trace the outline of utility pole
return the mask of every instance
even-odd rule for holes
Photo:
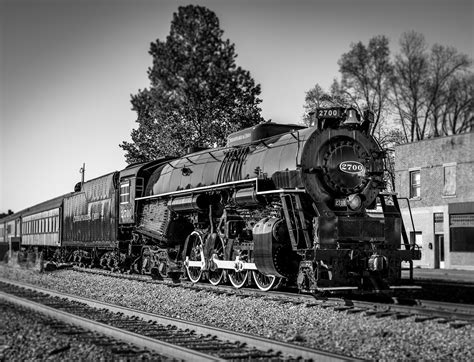
[[[79,171],[81,174],[81,191],[84,183],[85,171],[86,170],[85,167],[85,163],[83,163],[82,169],[81,167]]]

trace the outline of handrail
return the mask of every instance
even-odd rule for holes
[[[414,224],[411,208],[410,202],[408,198],[406,197],[397,197],[397,199],[403,199],[407,201],[407,204],[411,221],[413,233],[414,232],[416,231]]]

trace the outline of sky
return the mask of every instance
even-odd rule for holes
[[[225,38],[235,44],[238,65],[249,71],[256,82],[261,85],[262,117],[281,123],[299,123],[302,119],[305,93],[317,83],[327,89],[334,79],[339,77],[337,61],[356,42],[367,44],[370,38],[377,35],[389,37],[392,54],[397,52],[398,40],[403,32],[413,30],[424,35],[429,45],[436,43],[452,46],[474,59],[473,0],[204,0],[200,1],[138,0],[0,0],[0,214],[8,210],[19,211],[32,205],[72,191],[81,178],[79,170],[85,162],[85,180],[94,178],[125,167],[124,151],[117,145],[130,140],[130,131],[137,127],[136,114],[131,110],[130,95],[150,85],[146,73],[153,60],[148,53],[150,43],[157,39],[164,40],[168,36],[173,13],[181,6],[192,4],[206,6],[218,15]]]

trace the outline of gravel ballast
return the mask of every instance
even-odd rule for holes
[[[252,297],[241,298],[237,295],[220,295],[212,292],[173,287],[163,284],[151,284],[105,276],[82,273],[70,270],[63,270],[50,273],[42,273],[0,265],[0,276],[56,290],[150,312],[197,322],[315,348],[363,359],[380,360],[473,360],[473,330],[471,325],[456,329],[433,320],[420,323],[413,317],[400,320],[340,312],[315,306],[285,304]]]
[[[128,350],[132,349],[132,346],[126,346],[100,335],[82,330],[76,327],[71,334],[71,326],[53,320],[48,317],[36,314],[28,310],[0,300],[0,361],[100,361],[127,360],[129,355]],[[165,358],[156,358],[157,355],[137,349],[137,352],[132,355],[134,360],[157,360]],[[111,341],[108,347],[104,346],[104,341]],[[117,353],[119,349],[125,353]]]

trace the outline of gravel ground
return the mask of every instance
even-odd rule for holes
[[[413,317],[400,320],[340,312],[304,304],[298,305],[282,305],[274,301],[266,301],[260,298],[220,295],[205,291],[197,291],[164,285],[150,284],[110,277],[80,273],[68,270],[40,274],[34,271],[7,267],[0,264],[0,276],[33,284],[56,290],[156,313],[230,329],[325,350],[364,359],[377,360],[438,360],[469,361],[474,360],[473,342],[474,336],[472,325],[457,329],[435,321],[415,322]]]

